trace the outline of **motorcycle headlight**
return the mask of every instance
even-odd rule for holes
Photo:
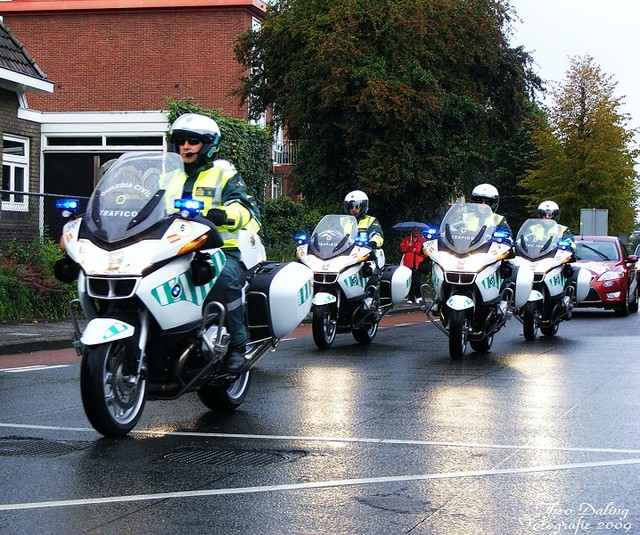
[[[607,271],[598,278],[598,281],[602,282],[605,281],[620,279],[624,277],[624,272],[620,271]]]

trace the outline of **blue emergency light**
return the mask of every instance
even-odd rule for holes
[[[204,202],[199,200],[191,199],[175,199],[174,202],[174,208],[178,209],[182,217],[186,218],[195,216],[202,212],[204,208]]]

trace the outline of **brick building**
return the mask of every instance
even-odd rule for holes
[[[0,186],[0,223],[2,227],[0,242],[14,238],[19,238],[21,229],[28,229],[28,235],[38,235],[40,231],[41,218],[38,218],[40,199],[22,194],[40,191],[40,124],[32,119],[27,112],[27,92],[31,95],[52,93],[53,85],[20,42],[11,33],[7,27],[0,21],[0,133],[1,147],[0,158],[2,172]]]
[[[29,101],[30,119],[41,126],[40,148],[42,156],[41,182],[43,193],[89,196],[97,179],[99,168],[104,162],[129,150],[162,150],[168,125],[165,112],[168,99],[192,98],[194,103],[204,108],[219,109],[226,114],[240,119],[247,118],[247,109],[231,91],[237,87],[243,72],[233,53],[234,44],[239,34],[259,25],[266,12],[266,4],[258,0],[34,0],[1,0],[0,15],[11,32],[30,52],[53,84],[54,92],[34,94]],[[57,225],[44,221],[55,236]]]

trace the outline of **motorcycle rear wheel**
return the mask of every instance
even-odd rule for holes
[[[234,382],[229,385],[209,384],[200,387],[197,392],[198,397],[207,408],[213,411],[226,412],[231,412],[237,409],[245,400],[247,396],[251,382],[252,376],[251,371],[246,371],[239,376]]]
[[[372,342],[376,335],[378,330],[378,322],[374,322],[371,326],[367,327],[363,327],[353,330],[352,334],[354,339],[359,343],[364,345],[369,344]]]
[[[94,428],[105,437],[113,437],[124,436],[133,429],[141,417],[146,399],[147,379],[137,373],[137,362],[131,354],[131,343],[127,340],[120,340],[87,348],[82,358],[80,376],[81,397],[86,416]]]
[[[522,315],[523,329],[523,337],[528,341],[535,340],[539,327],[539,307],[537,303],[533,302],[527,302],[524,306]]]
[[[453,360],[458,360],[462,358],[466,352],[467,347],[468,329],[468,321],[466,311],[451,311],[449,317],[449,351],[450,355]]]
[[[335,305],[320,305],[313,308],[312,319],[312,332],[314,341],[318,348],[323,349],[329,349],[332,345],[335,339],[337,329],[336,326],[336,309]]]

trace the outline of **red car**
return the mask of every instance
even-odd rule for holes
[[[597,307],[609,310],[613,309],[617,316],[626,316],[631,312],[637,312],[639,295],[638,280],[636,272],[637,255],[631,255],[620,239],[613,236],[581,236],[576,238],[576,259],[575,266],[588,269],[592,274],[591,288],[586,299],[575,306],[582,307]]]

